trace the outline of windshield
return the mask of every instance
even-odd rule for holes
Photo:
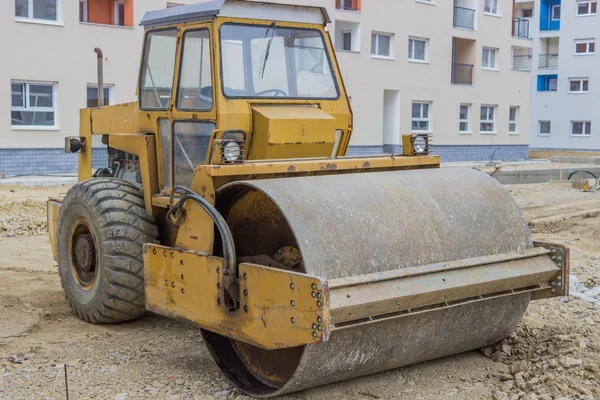
[[[224,94],[229,97],[256,98],[334,99],[339,97],[337,85],[330,66],[330,61],[321,32],[314,29],[308,29],[281,27],[274,23],[269,25],[255,25],[223,24],[220,29],[222,73]]]

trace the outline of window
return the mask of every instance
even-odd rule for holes
[[[80,22],[88,22],[88,1],[86,0],[80,0],[79,3],[79,18]]]
[[[183,39],[181,68],[177,99],[177,109],[203,110],[212,110],[213,98],[210,47],[209,35],[208,30],[205,29],[185,31]]]
[[[522,9],[522,18],[532,18],[533,16],[533,9]]]
[[[59,0],[15,0],[15,18],[20,19],[38,20],[47,21],[58,21],[58,18]]]
[[[334,45],[336,50],[359,52],[360,50],[360,42],[361,32],[360,23],[356,22],[351,22],[339,20],[335,20],[335,24]]]
[[[577,16],[583,16],[596,15],[597,13],[597,1],[582,1],[577,3]]]
[[[495,112],[496,106],[488,105],[481,105],[480,124],[480,132],[485,133],[495,133]]]
[[[462,133],[469,133],[470,131],[469,123],[470,111],[470,105],[468,104],[461,104],[460,106],[459,119],[459,132]]]
[[[497,69],[497,59],[498,49],[484,47],[482,53],[482,68],[487,69]]]
[[[379,33],[373,33],[372,36],[371,48],[371,52],[372,56],[387,57],[391,57],[391,35]]]
[[[426,61],[427,55],[427,48],[428,40],[424,39],[409,38],[409,43],[408,56],[409,60],[414,61]]]
[[[56,84],[50,83],[32,83],[11,81],[11,125],[13,128],[26,127],[43,127],[47,128],[56,126]]]
[[[484,3],[484,13],[492,14],[497,15],[498,13],[498,0],[485,0]]]
[[[342,49],[347,51],[351,51],[352,49],[352,36],[351,31],[345,31],[347,32],[342,32]]]
[[[587,40],[576,40],[575,43],[575,54],[577,55],[594,54],[595,52],[595,41],[593,40],[589,40],[585,39]]]
[[[558,21],[560,20],[561,10],[561,5],[554,5],[552,6],[552,10],[551,17],[552,21]]]
[[[359,4],[359,0],[336,0],[336,9],[338,9],[350,11],[360,11]]]
[[[537,91],[541,92],[542,91],[557,91],[558,75],[538,75],[537,84]]]
[[[87,103],[86,108],[93,108],[98,107],[98,86],[88,85],[87,90]],[[112,91],[112,87],[106,85],[103,90],[104,100],[104,107],[111,104]]]
[[[412,102],[412,126],[411,128],[413,132],[430,132],[430,107],[431,103],[419,102]]]
[[[551,121],[539,121],[539,134],[542,135],[550,135],[551,133]]]
[[[205,164],[210,142],[210,137],[215,128],[215,124],[211,122],[175,121],[173,129],[173,154],[174,186],[179,185],[190,187],[192,181],[196,166]]]
[[[169,106],[172,92],[174,71],[176,50],[177,46],[177,29],[169,29],[167,30],[161,30],[151,31],[146,34],[142,67],[140,78],[140,108],[147,110],[157,109],[158,110],[166,110]]]
[[[335,77],[330,67],[331,63],[322,33],[315,29],[276,26],[274,30],[272,25],[253,25],[226,23],[220,27],[220,35],[222,78],[222,90],[225,96],[232,98],[259,98],[334,99],[340,97]]]
[[[587,93],[589,88],[589,79],[587,78],[572,78],[570,79],[569,80],[569,93]]]
[[[591,122],[589,121],[571,121],[572,135],[579,136],[590,136],[591,134]]]
[[[121,26],[125,26],[125,7],[124,0],[115,0],[114,3],[114,25]]]
[[[511,106],[509,109],[509,133],[512,134],[517,134],[518,132],[518,122],[520,107],[516,106]]]

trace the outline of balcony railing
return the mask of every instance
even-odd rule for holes
[[[513,58],[513,69],[516,70],[523,70],[530,71],[532,68],[532,55],[514,55]]]
[[[557,54],[540,54],[539,57],[539,68],[541,69],[558,68],[558,59],[559,55]]]
[[[457,84],[472,85],[473,81],[473,70],[474,66],[470,64],[456,63],[452,63],[452,84]]]
[[[475,14],[476,10],[457,6],[454,6],[454,13],[453,26],[456,27],[465,29],[474,30],[475,20]]]
[[[526,19],[518,18],[514,18],[513,21],[513,37],[524,39],[529,39],[529,31],[530,21]]]

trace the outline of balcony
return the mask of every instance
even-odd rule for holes
[[[452,84],[461,85],[473,85],[473,71],[474,65],[468,64],[456,63],[452,63]]]
[[[455,4],[454,8],[453,21],[453,26],[456,28],[466,29],[469,30],[474,30],[475,26],[475,16],[476,10],[469,8],[457,6]]]
[[[557,54],[540,54],[539,57],[539,63],[538,67],[541,69],[549,69],[558,68],[558,61],[559,55]]]
[[[526,71],[531,71],[532,67],[532,55],[513,55],[513,68],[511,68],[515,70]]]
[[[530,39],[529,30],[530,32],[530,22],[528,19],[518,18],[513,18],[512,35],[513,37],[521,39]]]

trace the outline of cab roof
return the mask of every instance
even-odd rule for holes
[[[146,12],[140,24],[146,28],[153,28],[185,23],[203,21],[212,19],[219,15],[228,17],[232,17],[304,23],[312,23],[325,24],[331,22],[325,7],[301,6],[290,4],[271,3],[262,1],[238,0],[210,0],[195,4],[180,6]]]

